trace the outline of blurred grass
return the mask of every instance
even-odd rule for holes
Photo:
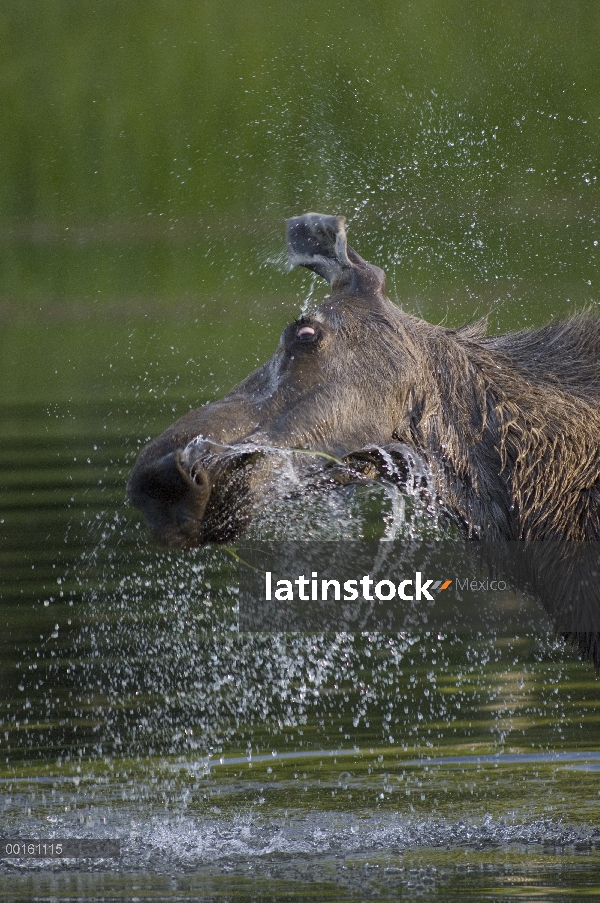
[[[587,155],[581,138],[598,139],[600,107],[600,10],[595,2],[529,4],[519,0],[493,5],[440,0],[425,4],[402,2],[353,2],[342,17],[337,9],[309,0],[300,7],[289,0],[259,0],[252,4],[151,0],[80,2],[65,0],[4,4],[0,16],[2,36],[2,205],[5,221],[25,218],[58,225],[66,218],[81,222],[155,215],[196,215],[200,208],[218,219],[224,212],[264,210],[266,183],[275,192],[268,202],[295,206],[301,183],[323,189],[330,178],[347,179],[349,173],[331,173],[331,161],[364,163],[364,148],[377,147],[379,160],[410,161],[413,147],[424,142],[424,127],[444,110],[471,123],[473,141],[481,138],[481,127],[510,135],[509,165],[496,172],[498,153],[488,146],[489,166],[477,185],[502,198],[509,186],[519,187],[522,163],[533,162],[541,175],[554,167],[557,185],[572,188],[573,162]],[[475,187],[447,177],[439,180],[435,190],[452,198]],[[423,184],[438,162],[434,140],[424,170],[412,182]],[[515,131],[515,122],[535,113],[540,117],[527,133]],[[451,163],[462,152],[446,151]]]
[[[545,302],[588,301],[597,285],[598,154],[600,133],[600,8],[594,2],[471,4],[448,0],[424,3],[354,0],[344,11],[309,0],[300,6],[287,0],[201,2],[29,0],[3,3],[0,13],[0,101],[4,115],[0,139],[0,296],[10,317],[16,308],[30,312],[54,299],[80,302],[163,297],[170,306],[191,295],[264,293],[277,298],[287,284],[282,263],[282,218],[311,208],[342,213],[356,220],[351,233],[362,251],[387,267],[398,294],[464,286],[496,288],[496,297],[517,296],[522,279],[546,292]]]

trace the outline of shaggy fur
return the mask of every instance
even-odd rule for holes
[[[427,455],[445,502],[461,514],[473,534],[489,539],[562,540],[599,540],[600,528],[600,318],[588,311],[535,330],[484,338],[482,324],[452,332],[400,314],[405,343],[420,379],[410,389],[411,398],[396,436]]]

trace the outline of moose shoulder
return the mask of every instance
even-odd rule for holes
[[[141,452],[128,484],[129,498],[141,509],[155,539],[164,545],[185,547],[232,539],[247,521],[271,478],[278,449],[306,449],[354,462],[373,449],[388,449],[399,459],[412,455],[426,467],[431,492],[462,521],[470,535],[491,540],[600,540],[600,320],[589,312],[536,329],[486,337],[483,324],[447,330],[400,311],[385,295],[385,274],[348,247],[343,217],[308,214],[288,221],[288,247],[291,264],[305,266],[329,280],[332,292],[312,314],[287,326],[274,356],[224,398],[185,415]]]

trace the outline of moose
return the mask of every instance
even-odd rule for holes
[[[275,471],[278,450],[310,451],[321,456],[325,470],[334,458],[338,481],[345,466],[348,481],[383,472],[391,456],[407,483],[415,470],[431,495],[460,523],[468,537],[490,541],[554,541],[571,545],[600,540],[600,318],[588,310],[536,329],[487,336],[485,320],[454,329],[431,324],[401,310],[386,297],[384,271],[362,259],[347,243],[344,217],[311,213],[287,220],[287,246],[291,265],[306,267],[330,282],[330,293],[316,310],[288,325],[273,356],[222,399],[186,414],[141,452],[128,483],[128,498],[141,510],[156,541],[167,546],[188,547],[234,539],[250,519]]]
[[[128,484],[128,497],[143,512],[154,538],[163,545],[185,547],[230,540],[239,533],[270,475],[269,459],[277,449],[308,449],[341,460],[359,459],[361,450],[387,449],[398,458],[411,452],[427,462],[433,492],[466,526],[471,535],[492,540],[600,540],[600,318],[585,312],[538,329],[485,336],[485,321],[455,329],[433,325],[402,311],[386,297],[384,271],[364,261],[347,243],[344,217],[309,214],[287,221],[290,264],[309,268],[329,281],[332,292],[314,312],[288,325],[272,358],[220,400],[186,414],[141,452]]]

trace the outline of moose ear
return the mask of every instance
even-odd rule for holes
[[[385,296],[385,273],[379,268],[363,260],[347,243],[344,217],[314,213],[309,213],[287,220],[287,248],[291,266],[305,266],[326,279],[330,284],[333,292],[344,290],[356,294]]]

